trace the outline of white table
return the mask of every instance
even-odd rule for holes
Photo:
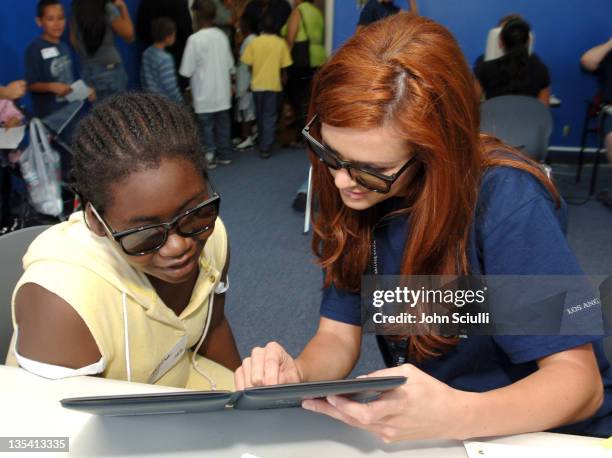
[[[100,417],[63,408],[58,401],[64,397],[173,391],[177,389],[87,377],[79,377],[55,381],[44,379],[20,369],[0,365],[0,436],[66,436],[70,438],[70,456],[191,457],[228,457],[239,458],[248,453],[261,458],[280,457],[284,458],[301,457],[313,458],[366,456],[371,457],[393,456],[426,458],[431,457],[466,458],[466,453],[461,441],[421,441],[387,445],[368,433],[348,427],[332,419],[297,408],[260,411],[230,411],[187,414],[117,417]],[[583,447],[581,456],[589,456],[589,450],[602,451],[600,439],[545,433],[533,433],[518,436],[499,438],[487,442],[535,446]],[[59,453],[41,454],[31,454],[36,457],[63,455]],[[31,456],[26,453],[13,453],[17,457]],[[11,455],[2,453],[1,457]],[[545,453],[539,456],[551,456]]]

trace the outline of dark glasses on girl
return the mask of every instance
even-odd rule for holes
[[[167,241],[168,233],[176,227],[177,234],[183,237],[195,237],[213,231],[216,219],[219,213],[220,197],[214,190],[212,196],[196,206],[181,213],[168,222],[148,225],[117,232],[113,231],[108,223],[103,219],[94,206],[90,203],[92,211],[115,241],[119,244],[125,253],[131,256],[145,255],[159,250]]]
[[[314,116],[302,130],[302,135],[307,142],[313,152],[322,163],[333,170],[346,169],[352,179],[361,186],[369,190],[379,193],[388,193],[392,185],[401,175],[406,170],[418,159],[416,155],[412,157],[395,173],[391,175],[385,175],[367,166],[358,165],[353,162],[340,159],[337,153],[312,136],[311,129],[318,116],[315,114]]]

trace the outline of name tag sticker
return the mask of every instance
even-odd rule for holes
[[[41,54],[43,59],[45,60],[59,56],[59,50],[55,47],[51,47],[47,48],[41,49]]]
[[[160,363],[157,368],[153,372],[149,378],[148,383],[153,384],[158,380],[175,365],[186,351],[187,341],[187,336],[182,336],[180,340],[176,344],[162,359]]]

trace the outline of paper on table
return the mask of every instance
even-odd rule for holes
[[[577,456],[588,456],[589,458],[610,457],[610,451],[598,446],[565,446],[561,447],[512,445],[495,443],[465,441],[464,446],[469,458],[540,458],[544,457],[567,458],[574,458]]]
[[[87,99],[89,95],[90,89],[83,80],[80,79],[71,84],[72,92],[71,92],[65,96],[66,101],[70,102],[83,100]]]
[[[11,128],[0,128],[0,149],[15,149],[19,144],[24,137],[25,129],[25,125]]]

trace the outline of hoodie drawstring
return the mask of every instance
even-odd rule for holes
[[[124,291],[122,294],[123,316],[124,326],[125,358],[126,362],[127,380],[129,382],[131,382],[131,372],[130,355],[128,322],[127,307],[126,294]]]
[[[212,317],[214,299],[215,293],[214,287],[209,297],[208,313],[205,326],[204,331],[192,355],[192,360],[191,360],[193,368],[201,375],[208,380],[211,386],[211,390],[214,391],[217,389],[216,384],[212,378],[203,370],[199,366],[196,360],[196,356],[205,339],[209,329]]]

